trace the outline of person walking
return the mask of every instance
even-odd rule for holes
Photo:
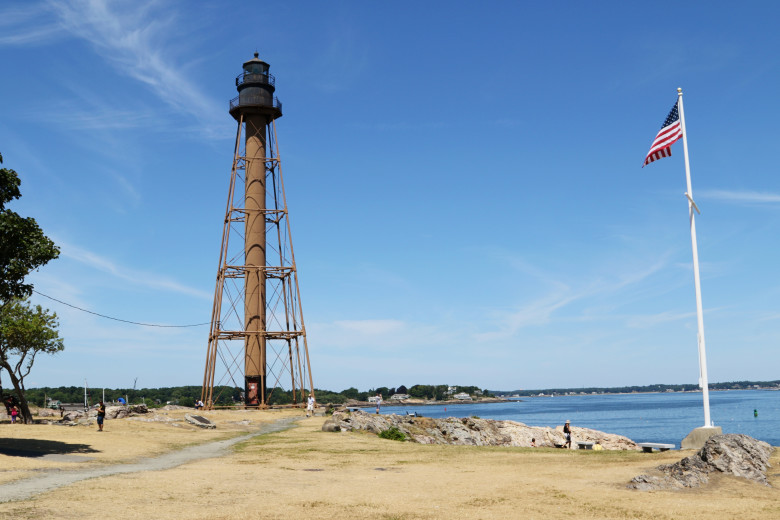
[[[18,415],[19,411],[17,407],[14,404],[11,409],[11,423],[14,424]]]
[[[306,417],[309,417],[314,415],[315,398],[314,398],[313,394],[310,394],[307,400]]]
[[[571,449],[572,438],[571,437],[571,432],[570,421],[566,420],[563,430],[566,440],[565,446],[569,449]]]
[[[98,431],[103,431],[103,425],[106,413],[106,408],[104,403],[101,399],[98,406],[97,417]]]

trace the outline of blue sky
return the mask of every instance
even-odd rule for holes
[[[61,257],[30,277],[39,292],[102,314],[145,323],[192,324],[209,321],[236,127],[227,110],[241,66],[256,51],[270,64],[285,111],[277,127],[315,386],[334,390],[419,383],[476,385],[496,389],[695,383],[698,378],[695,305],[682,143],[674,145],[673,156],[640,168],[654,135],[683,87],[694,196],[702,212],[697,224],[710,381],[780,379],[780,288],[777,231],[780,221],[780,184],[774,152],[778,139],[778,5],[772,2],[699,4],[614,2],[291,2],[5,2],[0,9],[0,153],[21,176],[23,197],[10,207],[35,219],[62,249]],[[199,385],[203,379],[208,327],[148,328],[106,320],[37,296],[33,300],[58,313],[66,348],[59,356],[39,359],[27,386],[89,385],[95,387]]]

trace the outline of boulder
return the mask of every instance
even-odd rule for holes
[[[85,412],[78,410],[70,410],[72,411],[67,411],[63,414],[62,421],[65,422],[75,422],[80,418],[86,416]]]
[[[199,427],[208,429],[212,429],[216,428],[216,424],[205,418],[201,416],[193,414],[185,414],[185,420],[189,423]]]
[[[766,470],[770,467],[769,460],[774,448],[767,443],[742,434],[727,434],[712,436],[696,454],[685,458],[676,463],[657,467],[655,474],[637,476],[628,484],[628,488],[640,490],[661,490],[693,488],[707,484],[712,474],[724,474],[744,478],[770,486],[766,476]]]
[[[329,418],[324,422],[322,427],[322,431],[327,432],[340,432],[341,430],[339,426],[337,421],[332,418]]]
[[[149,412],[148,408],[146,404],[137,404],[133,405],[128,405],[129,413],[134,414],[145,414]]]
[[[343,431],[362,430],[377,434],[390,428],[394,427],[403,432],[410,441],[425,444],[443,444],[462,445],[531,447],[531,439],[535,439],[536,447],[553,447],[562,445],[566,440],[561,428],[535,427],[514,421],[503,421],[475,418],[456,418],[452,417],[441,419],[407,416],[370,414],[360,411],[349,412],[337,411],[323,426],[323,431]],[[574,441],[600,442],[606,450],[638,450],[636,443],[625,437],[577,427],[571,429]],[[573,441],[573,448],[578,447]]]
[[[106,414],[105,419],[118,419],[127,417],[129,412],[127,406],[110,406],[106,408]]]

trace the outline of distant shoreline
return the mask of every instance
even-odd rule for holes
[[[380,408],[390,407],[411,406],[455,405],[466,404],[474,404],[495,403],[516,401],[519,399],[513,398],[511,399],[497,398],[484,398],[469,400],[450,400],[440,401],[410,398],[402,401],[394,400],[382,400]],[[342,405],[348,408],[375,408],[375,403],[371,402],[350,400]]]
[[[445,400],[441,401],[411,398],[402,401],[394,400],[383,400],[380,408],[391,407],[414,406],[440,406],[470,404],[478,404],[512,402],[521,402],[526,399],[533,398],[567,397],[621,395],[661,394],[672,393],[702,393],[701,389],[694,390],[664,391],[654,390],[641,392],[637,391],[627,392],[599,392],[587,393],[583,392],[557,393],[514,396],[505,396],[489,398],[483,398],[468,400]],[[780,391],[780,388],[746,388],[736,389],[730,388],[714,389],[710,388],[710,392],[747,391]],[[351,408],[374,408],[376,403],[363,401],[350,400],[340,406]]]

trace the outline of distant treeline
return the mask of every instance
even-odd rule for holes
[[[366,391],[360,391],[353,387],[337,392],[321,389],[315,389],[316,400],[321,404],[341,404],[350,400],[367,401],[368,397],[381,394],[384,400],[397,393],[407,394],[411,397],[436,400],[444,400],[451,397],[451,393],[464,392],[473,396],[490,396],[489,392],[474,386],[458,386],[454,392],[446,385],[415,385],[408,388],[402,385],[397,388],[380,387]],[[115,402],[121,397],[130,403],[144,403],[148,406],[163,406],[167,404],[174,404],[191,407],[201,396],[201,386],[182,386],[176,387],[129,389],[87,388],[88,405],[93,405],[105,397],[106,403]],[[43,406],[50,401],[59,401],[63,403],[76,403],[83,404],[85,399],[85,387],[47,387],[27,389],[24,394],[31,405]],[[237,404],[242,402],[242,389],[223,386],[214,388],[215,404],[221,406]],[[293,404],[293,393],[277,387],[270,391],[270,405]],[[306,400],[298,394],[296,402],[300,403]]]
[[[584,394],[635,393],[663,392],[672,391],[676,392],[693,391],[698,391],[700,387],[696,384],[655,384],[644,386],[634,386],[612,387],[558,388],[527,390],[490,390],[492,394],[503,396],[513,395],[528,396],[543,394],[548,395]],[[772,381],[742,381],[715,383],[709,383],[709,390],[731,390],[765,388],[780,388],[780,380]]]

